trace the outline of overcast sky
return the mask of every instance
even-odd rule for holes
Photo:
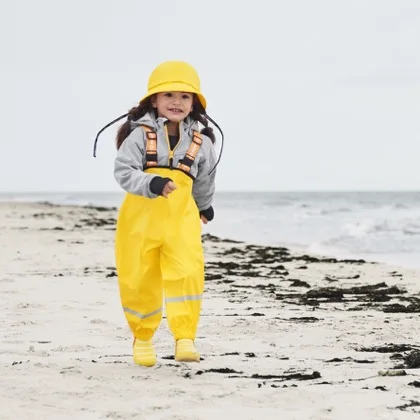
[[[420,189],[420,0],[287,0],[231,1],[163,0],[157,1],[121,0],[14,0],[2,3],[0,22],[1,48],[1,116],[0,191],[37,191],[120,190],[113,177],[114,141],[117,125],[101,134],[97,159],[92,158],[92,144],[97,131],[108,122],[128,110],[145,94],[149,74],[158,63],[168,60],[186,60],[198,70],[208,102],[208,112],[224,129],[226,141],[217,181],[217,190],[321,190]]]

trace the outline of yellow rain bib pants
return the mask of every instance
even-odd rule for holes
[[[202,295],[204,287],[204,259],[201,238],[201,223],[198,209],[192,195],[193,179],[181,171],[164,168],[146,168],[145,172],[171,178],[177,187],[167,198],[161,197],[152,199],[127,193],[120,210],[117,223],[115,253],[121,301],[126,318],[135,338],[146,340],[151,338],[162,320],[163,297],[165,297],[166,311],[169,327],[175,339],[186,338],[195,339],[200,314]]]

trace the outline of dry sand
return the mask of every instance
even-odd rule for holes
[[[418,419],[420,411],[420,321],[419,272],[360,261],[346,261],[302,255],[298,251],[236,243],[204,235],[207,266],[206,291],[197,344],[204,360],[197,364],[181,364],[173,361],[173,343],[164,319],[155,339],[159,359],[155,368],[143,368],[132,364],[131,350],[132,339],[121,310],[114,264],[113,245],[116,210],[81,207],[62,207],[43,204],[3,203],[0,207],[0,303],[1,307],[0,384],[0,419],[212,419],[233,418],[237,419]],[[381,376],[385,371],[402,376]]]

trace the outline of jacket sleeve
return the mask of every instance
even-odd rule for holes
[[[145,136],[142,128],[138,127],[132,131],[128,137],[124,141],[117,152],[114,164],[114,177],[118,183],[126,192],[150,198],[154,198],[158,196],[150,191],[150,182],[157,175],[148,174],[143,171],[143,165],[145,153]]]
[[[202,156],[198,163],[198,172],[195,180],[193,184],[193,191],[192,189],[193,196],[200,211],[208,209],[212,204],[215,190],[215,185],[216,169],[209,176],[209,172],[214,168],[216,161],[216,156],[215,149],[210,139],[206,138],[201,147],[202,152]]]

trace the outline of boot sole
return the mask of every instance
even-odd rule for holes
[[[176,361],[183,362],[199,362],[200,360],[200,355],[194,354],[182,354],[184,355],[176,356],[175,359]]]

